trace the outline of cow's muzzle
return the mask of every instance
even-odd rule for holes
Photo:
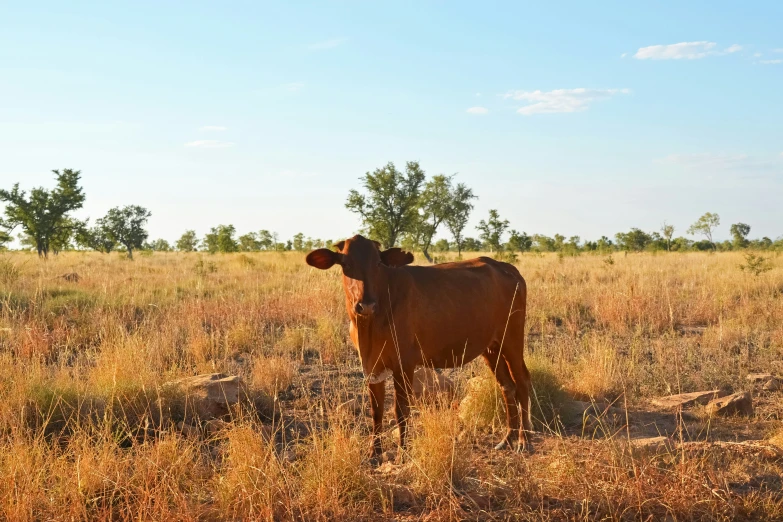
[[[377,308],[375,302],[358,302],[355,306],[355,312],[359,315],[366,316],[370,316],[374,314]]]

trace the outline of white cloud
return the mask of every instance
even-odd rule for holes
[[[777,53],[783,53],[783,48],[775,48],[777,49],[773,49],[772,52]]]
[[[475,94],[476,97],[480,97],[483,95],[479,92],[478,92],[476,93]]]
[[[282,87],[286,90],[290,92],[299,92],[303,90],[305,86],[305,82],[290,82],[292,83],[284,84]]]
[[[674,44],[662,45],[656,45],[639,48],[633,57],[640,60],[649,59],[654,60],[685,59],[690,60],[703,58],[708,56],[719,55],[738,52],[743,48],[741,45],[733,44],[723,51],[718,51],[716,42],[700,41],[694,42],[682,42]]]
[[[223,126],[203,126],[198,129],[201,131],[206,131],[210,132],[211,131],[220,132],[228,130],[227,127]]]
[[[208,148],[212,149],[217,148],[228,148],[232,147],[236,144],[232,142],[227,142],[216,140],[196,140],[185,144],[185,147],[194,148]]]
[[[759,63],[764,64],[779,64],[783,63],[783,59],[772,59],[770,60],[760,60]]]
[[[626,57],[628,53],[622,53],[621,56],[621,58],[625,58]]]
[[[591,103],[609,98],[617,94],[628,94],[630,89],[595,89],[577,88],[575,89],[561,89],[550,91],[510,91],[502,96],[506,99],[520,100],[530,102],[517,110],[519,114],[528,115],[540,113],[567,113],[585,111]]]
[[[309,45],[308,49],[312,51],[316,51],[332,49],[337,47],[344,43],[347,40],[344,38],[337,38],[314,43]]]
[[[489,112],[487,108],[478,106],[467,108],[466,112],[470,114],[480,115],[484,115],[488,113]]]
[[[762,53],[757,53],[759,52],[755,53],[754,54],[753,56],[757,58],[762,56]]]

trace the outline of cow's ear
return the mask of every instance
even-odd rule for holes
[[[414,260],[412,253],[404,251],[397,247],[391,248],[380,253],[382,263],[388,266],[392,267],[403,266],[412,263]]]
[[[342,251],[345,245],[345,241],[343,240],[333,245],[333,248],[335,248],[339,250],[340,251]]]
[[[382,246],[380,242],[373,240],[372,242],[375,244],[376,248],[380,251]]]
[[[335,264],[340,264],[341,262],[342,254],[333,251],[325,248],[321,248],[313,251],[308,254],[306,258],[307,264],[319,269],[324,270],[331,268]]]

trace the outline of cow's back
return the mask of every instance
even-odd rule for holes
[[[438,366],[452,366],[466,361],[453,360],[457,358],[471,359],[483,352],[491,343],[501,341],[510,321],[524,321],[526,294],[525,281],[514,266],[485,257],[475,259],[432,266],[406,266],[397,270],[397,277],[390,281],[390,296],[396,294],[395,315],[399,317],[397,328],[414,336],[417,351],[424,354],[423,363]]]

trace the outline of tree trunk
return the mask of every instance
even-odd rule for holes
[[[422,252],[427,261],[432,264],[433,262],[433,261],[428,252],[425,248]]]
[[[126,247],[128,251],[128,258],[131,260],[133,260],[133,252],[132,248],[126,245]]]

